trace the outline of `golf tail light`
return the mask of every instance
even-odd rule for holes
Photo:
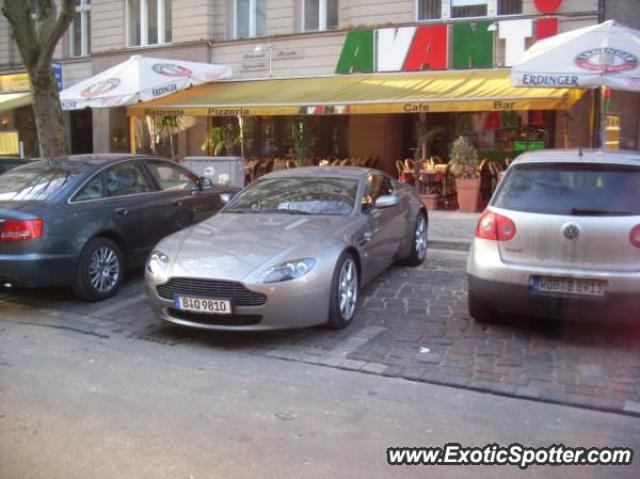
[[[632,229],[630,233],[630,240],[633,246],[634,246],[639,249],[640,249],[640,225],[638,225]]]
[[[480,218],[476,230],[476,237],[478,238],[496,241],[509,241],[515,237],[516,233],[516,227],[514,222],[505,216],[486,210]]]
[[[0,223],[0,242],[9,242],[26,240],[39,238],[43,236],[44,222],[42,219],[26,220],[14,220],[6,220],[2,223]]]

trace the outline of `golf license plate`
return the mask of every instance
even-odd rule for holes
[[[596,297],[601,297],[605,295],[606,282],[603,281],[593,280],[555,277],[533,276],[532,287],[533,291],[543,293],[568,294],[572,295]]]
[[[183,296],[175,296],[174,301],[175,306],[178,310],[197,312],[202,313],[227,315],[232,314],[231,300],[202,298]]]

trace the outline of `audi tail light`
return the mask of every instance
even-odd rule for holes
[[[44,224],[44,219],[22,220],[7,219],[0,223],[0,242],[9,242],[20,241],[39,238],[43,236]]]

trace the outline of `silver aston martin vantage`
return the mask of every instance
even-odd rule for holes
[[[262,330],[298,328],[322,324],[341,329],[351,323],[356,311],[359,289],[395,261],[414,267],[426,259],[428,214],[414,189],[376,170],[364,168],[309,167],[286,170],[265,175],[242,191],[216,216],[163,239],[149,257],[146,267],[146,287],[153,309],[160,318],[181,325],[199,328],[223,330]]]

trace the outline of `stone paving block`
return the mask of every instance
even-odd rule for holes
[[[260,334],[251,339],[240,339],[239,335],[216,335],[172,328],[156,320],[141,296],[143,284],[140,278],[127,282],[121,294],[96,306],[77,301],[73,297],[45,291],[36,298],[26,292],[16,291],[0,297],[0,320],[19,320],[29,314],[35,323],[78,330],[86,333],[110,336],[121,334],[128,337],[154,340],[168,345],[194,342],[222,353],[230,349],[334,367],[347,367],[369,373],[479,389],[490,389],[493,393],[640,414],[640,336],[621,326],[612,329],[606,325],[546,323],[522,317],[506,317],[494,324],[481,324],[469,319],[466,303],[465,258],[432,253],[425,265],[417,268],[393,267],[377,278],[362,291],[360,308],[352,325],[341,332],[317,328],[271,335]],[[429,352],[419,353],[420,348],[427,348]],[[91,312],[100,311],[99,319]]]
[[[383,372],[388,366],[384,364],[377,363],[371,362],[367,362],[369,363],[364,364],[360,370],[366,372],[374,374],[382,374]]]
[[[640,415],[640,402],[628,400],[623,402],[623,410],[626,412],[632,413],[638,415]]]

